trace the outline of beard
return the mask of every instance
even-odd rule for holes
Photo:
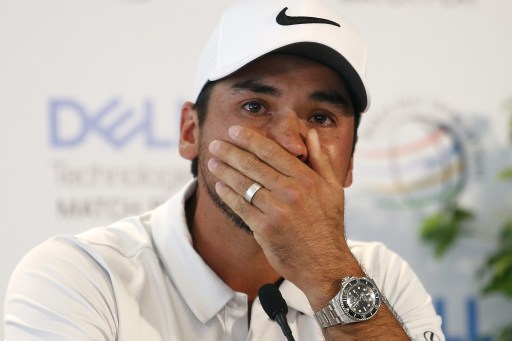
[[[252,235],[253,233],[249,226],[245,222],[242,218],[238,215],[220,198],[215,189],[215,183],[217,180],[213,174],[208,170],[207,163],[205,159],[204,151],[208,149],[205,143],[201,142],[200,147],[201,152],[200,152],[198,157],[192,161],[194,168],[196,162],[198,173],[198,185],[203,187],[214,204],[235,226]]]

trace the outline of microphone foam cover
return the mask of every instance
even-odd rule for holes
[[[288,311],[288,307],[278,288],[273,284],[264,284],[259,290],[258,295],[262,306],[264,310],[271,319],[274,320],[277,313],[282,312],[286,315]]]

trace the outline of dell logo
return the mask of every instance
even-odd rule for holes
[[[71,99],[52,99],[49,104],[49,114],[50,142],[52,146],[60,148],[76,147],[83,144],[89,136],[94,135],[98,136],[106,143],[117,148],[122,148],[135,139],[139,139],[147,148],[172,148],[177,146],[177,138],[172,136],[157,136],[155,129],[156,125],[153,104],[150,100],[145,100],[137,110],[124,106],[117,97],[108,101],[95,110],[91,110],[77,100]]]

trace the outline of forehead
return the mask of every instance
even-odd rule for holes
[[[271,82],[278,86],[281,81],[291,81],[298,84],[304,83],[308,85],[325,88],[330,88],[345,93],[347,92],[347,87],[343,77],[333,70],[325,65],[307,58],[301,56],[289,54],[268,54],[246,65],[232,74],[218,81],[226,87],[247,79]]]

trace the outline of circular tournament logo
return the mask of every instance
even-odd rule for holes
[[[354,165],[357,182],[376,197],[380,203],[386,206],[399,206],[422,207],[433,204],[442,204],[456,197],[464,188],[468,179],[469,158],[467,132],[467,124],[463,122],[463,117],[453,110],[439,103],[426,103],[412,100],[402,102],[383,112],[370,114],[377,116],[361,128],[354,158]]]

